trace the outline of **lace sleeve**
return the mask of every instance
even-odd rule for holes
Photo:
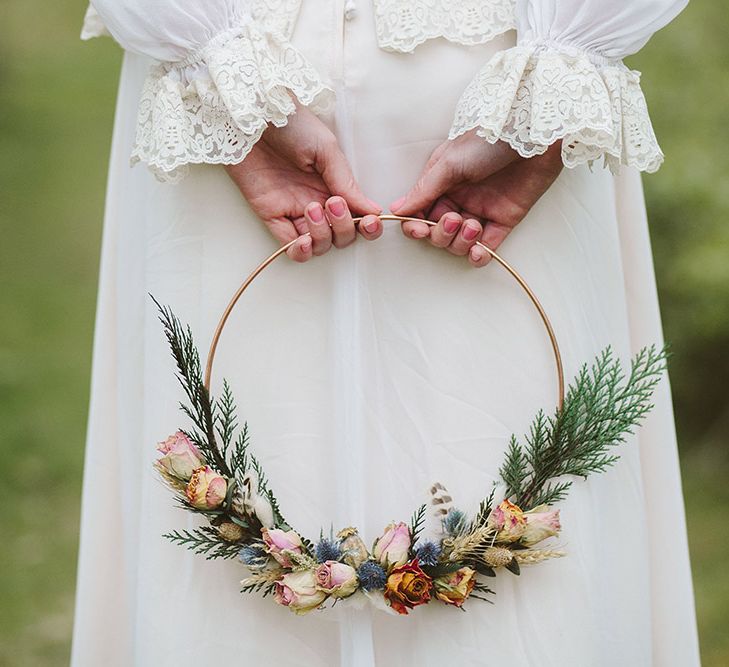
[[[295,99],[315,112],[323,112],[331,103],[332,91],[320,79],[316,71],[288,41],[251,23],[217,35],[210,43],[184,62],[157,65],[147,77],[139,107],[135,145],[132,154],[132,163],[145,162],[161,180],[178,180],[185,175],[184,165],[198,163],[234,164],[243,160],[269,124],[280,127],[287,123],[287,117],[295,111]]]
[[[513,29],[515,25],[514,8],[515,0],[375,0],[375,18],[378,46],[386,50],[409,53],[422,43],[435,38],[444,38],[452,42],[468,46],[487,42],[498,35]]]
[[[506,141],[523,157],[543,154],[552,143],[561,139],[564,166],[571,167],[601,159],[615,172],[622,163],[649,172],[657,171],[664,159],[656,139],[640,83],[640,73],[629,69],[621,58],[640,49],[652,34],[675,16],[685,4],[685,0],[633,0],[629,2],[614,0],[525,0],[517,4],[518,46],[498,53],[487,63],[465,90],[458,104],[449,137],[453,139],[472,129],[489,142]]]
[[[282,127],[296,108],[296,101],[320,113],[332,104],[333,92],[320,78],[315,69],[289,41],[288,37],[300,0],[262,0],[243,6],[235,0],[208,0],[205,4],[192,0],[94,0],[94,7],[87,15],[82,36],[91,37],[107,30],[126,49],[149,56],[160,62],[151,69],[145,82],[138,111],[136,135],[131,157],[132,163],[145,162],[160,180],[178,181],[186,173],[186,165],[198,163],[233,164],[243,160],[269,124]],[[274,4],[278,11],[268,11]]]

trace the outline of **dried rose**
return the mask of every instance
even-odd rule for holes
[[[436,597],[444,602],[458,607],[462,606],[464,602],[472,592],[476,582],[476,571],[465,566],[456,571],[435,579],[433,583]]]
[[[408,560],[411,543],[410,531],[408,527],[405,523],[400,522],[396,524],[392,523],[387,526],[382,536],[376,540],[373,550],[374,557],[384,566],[388,568],[393,567],[398,567],[404,565]]]
[[[316,568],[315,573],[318,587],[323,591],[335,598],[342,598],[351,595],[358,587],[358,581],[355,569],[349,565],[336,561],[329,560],[324,562]]]
[[[408,610],[426,603],[430,600],[430,592],[432,585],[432,579],[422,571],[416,558],[414,560],[392,570],[387,580],[384,596],[394,610],[401,614],[408,614]]]
[[[524,533],[526,526],[526,520],[523,512],[521,508],[507,500],[503,500],[496,508],[494,508],[488,518],[487,523],[489,527],[497,532],[495,539],[496,542],[515,542],[519,540]]]
[[[359,568],[361,564],[368,560],[369,554],[366,546],[360,537],[356,528],[348,527],[340,531],[337,536],[341,541],[340,547],[343,555],[342,558],[347,564],[355,568]]]
[[[261,532],[263,541],[268,551],[281,566],[286,567],[292,567],[293,564],[287,552],[298,554],[302,553],[302,542],[300,537],[294,530],[285,531],[281,529],[272,529],[264,528]]]
[[[171,475],[185,481],[189,480],[194,470],[204,465],[204,459],[198,447],[182,431],[178,431],[162,442],[158,443],[157,450],[164,455],[157,461],[157,465]]]
[[[317,588],[317,581],[314,571],[310,569],[286,573],[276,582],[274,597],[275,601],[300,615],[318,607],[326,599],[327,594]]]
[[[191,505],[199,509],[214,509],[221,505],[226,496],[227,488],[227,483],[225,479],[208,466],[202,466],[194,470],[185,491],[187,497]]]
[[[532,546],[549,537],[558,535],[561,528],[559,516],[559,510],[550,510],[549,505],[541,505],[525,513],[526,526],[520,541],[524,546]]]

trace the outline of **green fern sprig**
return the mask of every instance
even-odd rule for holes
[[[414,511],[410,521],[410,528],[411,544],[415,544],[425,525],[425,517],[427,506],[424,504]]]
[[[169,346],[178,368],[177,377],[187,396],[190,405],[183,404],[180,406],[204,436],[196,433],[194,440],[212,467],[225,476],[232,477],[232,473],[223,453],[217,445],[216,436],[216,427],[217,417],[208,392],[204,385],[199,354],[195,346],[190,326],[184,328],[169,307],[163,306],[150,295],[158,309],[160,322],[162,323]]]
[[[197,554],[205,555],[206,559],[233,559],[237,556],[241,548],[240,544],[228,542],[222,539],[215,528],[209,526],[205,526],[192,530],[175,531],[162,535],[168,540],[185,547]]]
[[[526,438],[526,445],[522,445],[512,437],[500,474],[507,487],[507,496],[525,510],[541,504],[552,504],[566,497],[572,481],[555,479],[566,475],[584,477],[590,474],[604,471],[619,459],[611,450],[624,442],[652,407],[650,398],[665,368],[668,351],[651,346],[643,349],[632,359],[630,372],[626,379],[619,361],[614,358],[611,348],[605,349],[591,368],[583,366],[568,391],[563,408],[548,419],[542,411],[537,415]]]

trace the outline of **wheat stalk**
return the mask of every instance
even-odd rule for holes
[[[549,559],[558,558],[565,556],[566,552],[560,550],[542,549],[533,549],[529,550],[516,550],[512,553],[516,561],[521,564],[535,564]]]

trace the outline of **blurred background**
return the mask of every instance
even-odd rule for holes
[[[0,3],[0,439],[4,480],[0,485],[3,542],[0,551],[0,665],[43,667],[68,664],[72,621],[83,450],[105,181],[121,52],[111,40],[78,41],[85,4],[82,0],[6,2]],[[729,44],[725,5],[715,0],[693,0],[686,11],[627,64],[644,72],[643,86],[667,161],[658,174],[644,178],[667,339],[673,343],[671,371],[680,441],[702,654],[705,667],[729,666],[729,458],[729,150]]]

